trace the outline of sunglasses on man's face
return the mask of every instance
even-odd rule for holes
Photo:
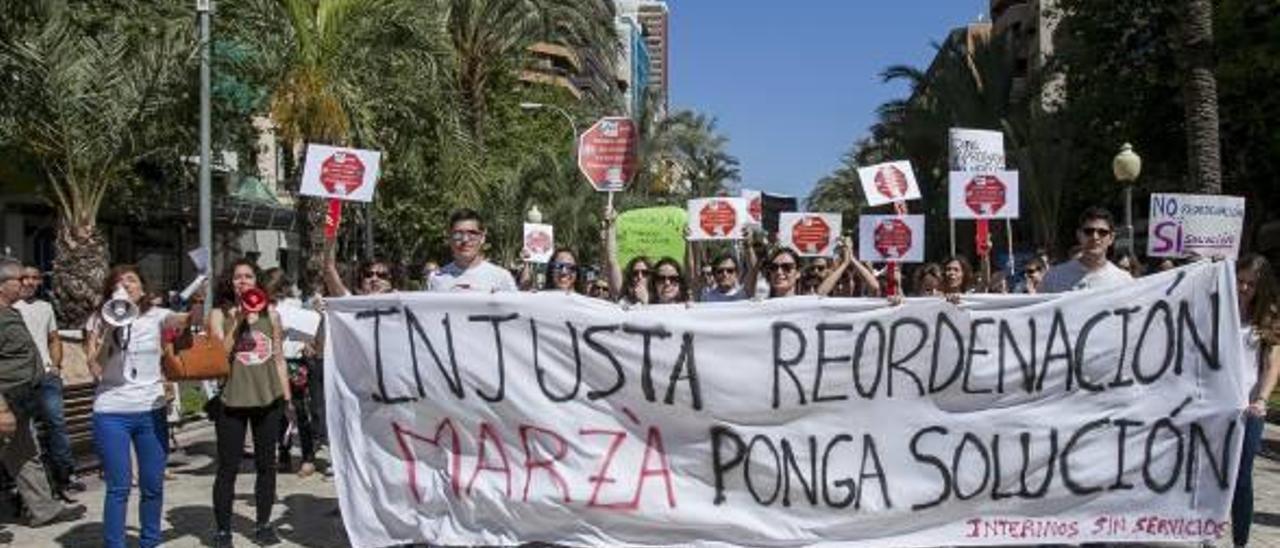
[[[732,267],[719,267],[714,270],[714,275],[730,275],[736,273],[736,268]]]
[[[1091,227],[1087,227],[1080,229],[1080,232],[1087,237],[1104,238],[1111,235],[1112,231],[1110,229]]]
[[[484,233],[485,232],[473,230],[456,230],[451,233],[451,240],[456,243],[461,243],[465,241],[477,241],[483,237]]]

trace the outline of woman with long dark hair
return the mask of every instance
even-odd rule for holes
[[[679,262],[670,257],[664,257],[655,264],[652,278],[654,291],[653,303],[660,304],[685,303],[688,299],[688,285]]]
[[[942,262],[943,283],[941,289],[943,294],[950,296],[962,294],[971,292],[974,286],[974,279],[973,270],[966,257],[959,255],[953,255]]]
[[[1231,508],[1232,537],[1234,546],[1247,546],[1253,515],[1253,460],[1260,448],[1268,400],[1277,383],[1277,378],[1280,374],[1280,305],[1277,301],[1277,283],[1269,261],[1260,254],[1248,254],[1240,259],[1236,264],[1237,299],[1245,340],[1244,367],[1256,368],[1258,380],[1251,390],[1249,403],[1245,411],[1245,431],[1237,480]]]
[[[799,295],[800,257],[794,250],[783,247],[777,247],[769,254],[763,266],[769,286],[769,298],[789,297]]]
[[[92,418],[94,441],[107,485],[103,513],[103,543],[110,547],[125,547],[125,519],[132,480],[132,460],[137,457],[137,484],[139,488],[139,545],[143,547],[157,546],[162,541],[160,523],[163,504],[163,485],[169,447],[164,379],[161,367],[163,331],[167,329],[185,329],[189,316],[153,305],[145,290],[145,278],[135,265],[118,265],[104,278],[101,295],[104,303],[116,299],[128,300],[138,315],[125,323],[119,317],[110,323],[99,313],[92,316],[86,328],[88,363],[91,372],[98,381]]]
[[[231,545],[230,523],[235,481],[242,457],[246,430],[252,428],[254,441],[256,518],[255,541],[264,545],[280,543],[269,521],[276,494],[276,469],[275,448],[284,417],[291,414],[291,391],[282,350],[283,330],[279,315],[273,307],[254,309],[250,292],[263,291],[259,281],[263,278],[256,264],[241,258],[229,266],[219,286],[216,306],[209,317],[210,331],[226,345],[230,364],[229,375],[218,397],[221,409],[216,415],[215,423],[217,439],[217,469],[213,493],[214,514],[216,525],[214,544],[219,547]]]

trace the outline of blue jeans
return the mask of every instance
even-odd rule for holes
[[[74,468],[63,410],[63,382],[60,376],[52,374],[44,374],[36,386],[36,416],[45,426],[39,440],[44,454],[45,463],[51,476],[53,487],[59,491],[65,488],[71,478]]]
[[[1254,513],[1254,503],[1252,477],[1254,459],[1261,446],[1264,418],[1246,414],[1243,444],[1241,451],[1241,460],[1231,507],[1232,537],[1235,546],[1247,546]]]
[[[107,485],[103,515],[103,542],[107,548],[124,547],[125,517],[131,485],[131,461],[135,451],[138,459],[140,501],[139,508],[139,521],[141,526],[139,547],[145,548],[157,546],[161,543],[160,524],[163,502],[164,473],[168,451],[167,421],[165,409],[161,408],[149,412],[127,413],[93,413],[93,427],[95,442]]]

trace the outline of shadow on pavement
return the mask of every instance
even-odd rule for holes
[[[293,494],[285,497],[280,501],[285,507],[283,514],[275,522],[278,528],[278,532],[282,539],[304,546],[315,547],[344,547],[349,545],[341,517],[337,511],[338,499],[331,497],[319,497],[309,494]]]
[[[1280,514],[1265,512],[1256,512],[1254,516],[1254,523],[1260,525],[1271,527],[1280,527]]]
[[[68,548],[101,545],[103,536],[103,529],[101,521],[85,521],[57,536],[54,540],[58,545]],[[126,528],[125,541],[125,546],[137,546],[139,530],[135,527],[130,526]],[[177,531],[169,528],[161,532],[161,544],[167,544],[183,536]]]
[[[201,546],[212,546],[211,538],[215,528],[214,517],[211,504],[193,505],[172,508],[167,511],[167,518],[171,527],[166,533],[166,542],[171,534],[174,539],[190,538],[198,540]],[[232,531],[250,538],[254,531],[254,519],[233,513],[231,527]]]

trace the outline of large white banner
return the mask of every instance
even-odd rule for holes
[[[415,542],[449,545],[508,545],[538,541],[584,546],[908,546],[1079,543],[1100,541],[1195,542],[1224,534],[1239,453],[1250,368],[1243,364],[1231,264],[1202,263],[1141,279],[1128,286],[1060,295],[974,297],[958,307],[942,299],[910,299],[896,308],[881,300],[807,297],[709,306],[631,307],[561,294],[398,294],[330,300],[326,392],[337,487],[348,538],[355,546],[384,546]]]

